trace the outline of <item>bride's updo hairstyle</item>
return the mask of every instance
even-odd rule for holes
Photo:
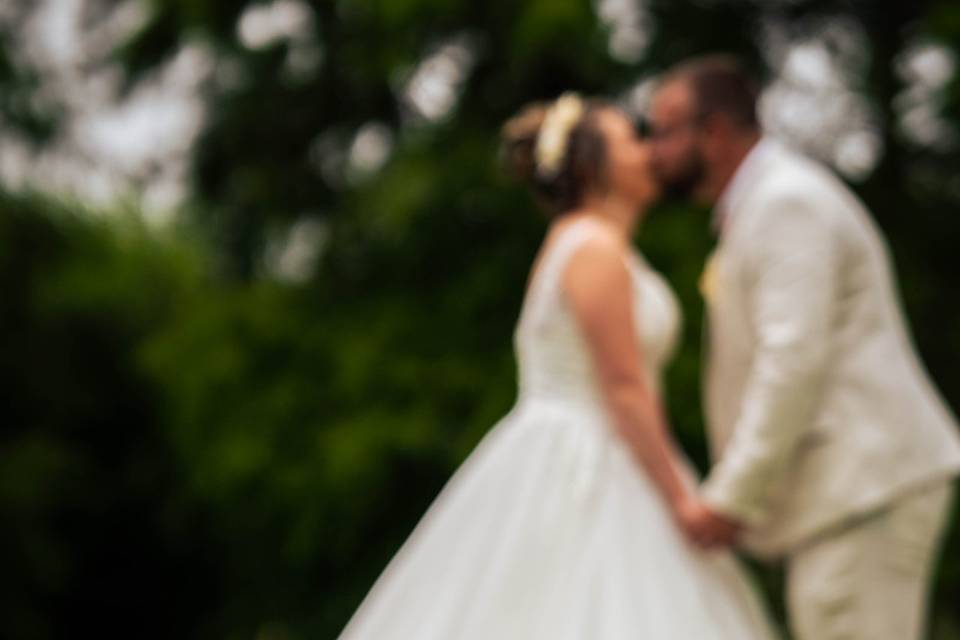
[[[593,189],[603,187],[606,161],[606,142],[594,116],[608,105],[598,101],[586,101],[575,94],[567,93],[553,102],[535,103],[526,107],[503,125],[501,133],[501,158],[508,172],[514,177],[530,186],[539,204],[553,217],[580,206],[585,195]]]

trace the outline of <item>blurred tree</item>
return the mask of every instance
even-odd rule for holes
[[[165,639],[197,625],[217,588],[217,574],[207,568],[217,551],[207,544],[204,514],[181,489],[175,458],[163,430],[156,390],[140,372],[136,360],[138,343],[166,319],[195,266],[181,251],[162,246],[130,221],[112,226],[39,199],[0,197],[0,205],[0,387],[3,427],[0,437],[0,522],[0,562],[4,567],[0,581],[0,636],[11,638],[75,637],[77,629],[99,629],[101,633]]]

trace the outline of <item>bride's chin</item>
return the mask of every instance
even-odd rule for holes
[[[645,194],[643,198],[637,199],[634,204],[634,217],[637,222],[645,218],[656,203],[659,198],[659,193],[655,194]]]
[[[634,199],[635,207],[638,217],[645,217],[646,213],[660,200],[662,194],[658,188],[651,183],[639,193],[637,193]]]
[[[630,228],[635,228],[646,218],[651,206],[651,204],[645,201],[644,202],[636,203],[633,209],[633,214],[630,223]]]

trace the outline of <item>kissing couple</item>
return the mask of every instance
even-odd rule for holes
[[[735,58],[708,56],[684,62],[664,75],[651,101],[648,134],[640,136],[629,117],[610,104],[567,93],[555,101],[528,106],[502,127],[503,159],[549,217],[549,228],[533,265],[514,337],[519,383],[517,401],[458,469],[374,585],[340,636],[344,640],[761,640],[777,636],[763,606],[732,548],[785,562],[790,629],[796,640],[919,640],[924,633],[929,584],[950,509],[954,479],[960,471],[960,433],[953,417],[920,364],[900,308],[888,248],[865,206],[833,172],[762,133],[757,116],[758,86]],[[712,205],[717,244],[701,280],[708,320],[704,394],[713,466],[702,483],[671,435],[661,381],[679,336],[680,310],[670,286],[630,242],[645,213],[665,193],[681,194]]]

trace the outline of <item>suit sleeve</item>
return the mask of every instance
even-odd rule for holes
[[[703,498],[712,508],[751,527],[762,523],[769,517],[771,497],[780,486],[801,438],[814,420],[831,346],[831,330],[838,289],[838,240],[825,217],[805,198],[798,196],[771,201],[760,214],[754,226],[743,263],[743,276],[755,343],[754,356],[738,418],[729,443],[703,486]]]

